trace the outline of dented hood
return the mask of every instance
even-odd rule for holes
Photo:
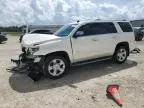
[[[22,41],[22,45],[26,46],[30,46],[36,44],[43,43],[44,42],[56,40],[61,38],[59,37],[54,35],[48,34],[25,34],[23,37]]]

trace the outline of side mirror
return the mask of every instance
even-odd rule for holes
[[[83,36],[84,34],[84,32],[82,31],[77,31],[74,36],[74,37]]]

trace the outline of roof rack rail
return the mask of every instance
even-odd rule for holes
[[[95,19],[98,20],[102,20],[100,19]]]

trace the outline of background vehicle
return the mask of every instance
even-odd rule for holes
[[[51,34],[57,31],[62,25],[47,25],[43,26],[37,25],[31,25],[24,27],[22,30],[22,34],[20,36],[19,40],[21,43],[23,36],[27,33],[38,33],[47,34]]]
[[[133,27],[135,35],[135,40],[138,41],[142,41],[142,40],[144,36],[144,27]]]
[[[8,40],[6,36],[6,33],[4,33],[0,32],[0,43],[1,43]]]
[[[74,23],[66,25],[59,29],[56,33],[52,34],[27,34],[23,37],[22,44],[22,48],[23,54],[20,55],[20,59],[19,61],[25,63],[23,64],[28,64],[29,67],[29,62],[34,67],[39,67],[36,65],[39,65],[40,69],[43,73],[43,74],[48,76],[51,78],[58,78],[62,76],[68,71],[70,66],[80,64],[92,62],[96,60],[104,60],[108,58],[113,58],[114,61],[121,64],[124,63],[129,55],[130,51],[134,49],[135,48],[134,33],[130,23],[127,21],[99,21],[95,20],[93,21],[89,21]]]
[[[36,33],[37,34],[54,34],[49,30],[38,30],[40,29],[32,31],[31,30],[30,34]]]
[[[31,34],[35,33],[38,34],[54,34],[49,30],[43,30],[37,29],[39,30],[34,30],[28,33]],[[19,40],[20,40],[21,43],[23,36],[26,34],[24,33],[22,34],[21,35]]]
[[[144,35],[144,20],[132,20],[131,23],[134,30],[135,36],[135,40],[137,41],[141,41],[143,39]]]

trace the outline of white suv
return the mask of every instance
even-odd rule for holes
[[[23,54],[20,55],[20,62],[24,64],[24,65],[29,64],[26,66],[31,66],[29,65],[34,64],[30,67],[34,67],[38,66],[40,71],[44,73],[44,75],[48,75],[51,78],[58,78],[64,75],[69,69],[71,65],[90,62],[93,61],[107,58],[112,57],[115,62],[118,63],[124,63],[129,55],[130,51],[134,49],[135,48],[134,33],[130,23],[127,21],[100,21],[96,20],[94,21],[89,21],[73,23],[66,25],[59,29],[56,33],[52,35],[48,34],[27,34],[23,37],[22,44],[22,48]]]

